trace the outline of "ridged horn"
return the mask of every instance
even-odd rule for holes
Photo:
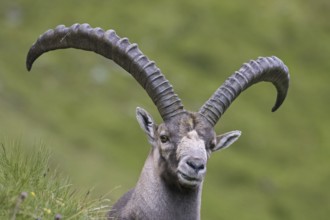
[[[112,30],[105,31],[100,28],[92,28],[87,24],[75,24],[70,27],[60,25],[53,29],[49,30],[40,36],[30,49],[27,56],[26,63],[27,69],[31,70],[33,62],[44,53],[52,50],[68,48],[75,48],[94,52],[112,60],[133,76],[146,91],[154,103],[157,107],[160,114],[164,121],[184,111],[183,108],[182,102],[174,92],[172,86],[164,76],[154,62],[149,60],[139,49],[136,43],[131,44],[127,38],[121,38]]]
[[[247,63],[243,64],[243,66],[226,80],[216,91],[207,102],[203,105],[199,111],[200,114],[204,115],[209,122],[214,126],[230,105],[238,96],[240,93],[254,84],[264,81],[270,82],[277,88],[277,98],[274,106],[272,109],[273,112],[277,110],[282,104],[286,97],[289,86],[290,75],[287,66],[278,58],[274,56],[270,57],[261,57],[256,60],[252,60]]]

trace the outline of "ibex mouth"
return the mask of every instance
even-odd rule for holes
[[[178,174],[179,181],[180,181],[182,185],[188,186],[191,187],[195,187],[199,185],[202,181],[202,178],[197,177],[195,176],[191,176],[179,171]]]

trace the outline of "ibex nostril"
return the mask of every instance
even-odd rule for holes
[[[188,166],[195,170],[197,172],[202,171],[200,170],[204,170],[205,166],[203,162],[198,160],[191,160],[186,162]]]

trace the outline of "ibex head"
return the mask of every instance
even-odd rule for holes
[[[230,145],[237,140],[240,135],[240,131],[233,131],[222,135],[216,136],[213,127],[201,113],[195,113],[183,111],[179,114],[174,116],[157,126],[151,116],[143,109],[137,107],[137,118],[140,125],[147,135],[152,147],[152,155],[157,171],[164,180],[170,185],[180,188],[193,188],[197,187],[202,183],[206,170],[206,164],[209,157],[212,152],[222,149]]]
[[[105,31],[99,28],[92,28],[87,24],[76,24],[70,27],[60,26],[43,34],[31,48],[27,57],[27,68],[30,70],[34,61],[42,54],[48,51],[64,48],[76,48],[91,51],[113,60],[133,76],[146,91],[158,109],[160,114],[164,121],[161,125],[157,125],[149,114],[141,108],[137,108],[137,118],[140,125],[147,135],[149,142],[153,145],[150,155],[153,165],[151,169],[155,169],[163,181],[169,185],[181,189],[192,189],[201,185],[206,171],[206,163],[211,153],[229,146],[239,138],[241,131],[233,131],[217,136],[213,128],[229,106],[241,92],[257,82],[266,81],[273,83],[277,90],[277,99],[273,111],[277,109],[285,99],[289,85],[289,75],[288,70],[281,60],[276,57],[259,58],[246,63],[223,83],[198,112],[190,112],[185,110],[180,99],[174,92],[172,86],[166,79],[154,62],[149,60],[138,48],[136,44],[131,44],[127,38],[119,38],[113,30]]]

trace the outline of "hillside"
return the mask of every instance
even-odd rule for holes
[[[154,61],[170,81],[187,109],[196,110],[203,104],[225,79],[247,61],[262,56],[276,55],[283,60],[290,69],[291,83],[287,100],[275,114],[270,111],[276,95],[274,88],[268,84],[258,84],[243,94],[234,102],[216,127],[217,134],[237,129],[243,133],[239,141],[227,150],[212,156],[208,165],[208,172],[203,192],[202,219],[274,220],[279,219],[328,219],[330,199],[330,168],[329,164],[330,148],[329,90],[330,48],[330,2],[325,0],[305,1],[294,0],[289,2],[283,0],[268,2],[259,0],[243,1],[191,0],[145,1],[80,1],[2,0],[0,6],[0,135],[12,139],[22,138],[22,142],[31,143],[41,140],[49,145],[56,161],[77,186],[94,186],[100,194],[110,193],[114,200],[134,185],[149,149],[149,145],[135,118],[135,109],[138,105],[148,110],[160,124],[161,120],[156,109],[146,94],[130,76],[112,62],[92,53],[74,50],[66,50],[49,53],[38,59],[30,73],[25,68],[25,59],[28,49],[41,33],[60,24],[89,23],[93,26],[116,30],[118,35],[138,44],[140,49]]]

